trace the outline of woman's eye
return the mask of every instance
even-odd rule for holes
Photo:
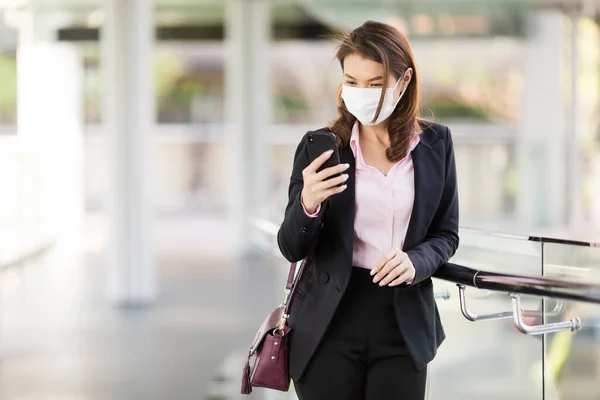
[[[357,84],[353,81],[346,81],[345,84],[348,85],[354,85]]]
[[[380,87],[383,85],[380,83],[374,83],[370,85],[373,87]]]

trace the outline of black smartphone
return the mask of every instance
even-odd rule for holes
[[[317,171],[319,172],[324,169],[340,164],[340,160],[338,150],[336,137],[332,132],[322,131],[317,131],[308,134],[308,148],[310,160],[311,163],[322,154],[326,151],[333,150],[332,154]],[[326,179],[331,179],[342,174],[338,173]]]

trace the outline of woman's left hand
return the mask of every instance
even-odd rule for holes
[[[379,281],[379,286],[389,285],[390,286],[396,286],[405,282],[412,282],[415,276],[416,272],[413,264],[406,253],[399,249],[395,248],[390,250],[387,254],[381,257],[371,271],[371,275],[375,275],[373,282],[378,283]]]

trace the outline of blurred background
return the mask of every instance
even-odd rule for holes
[[[600,0],[0,0],[0,399],[238,399],[241,361],[263,316],[279,303],[287,270],[274,245],[273,234],[282,220],[295,147],[306,131],[326,126],[336,115],[335,92],[342,76],[330,35],[373,19],[392,24],[409,35],[420,71],[423,117],[451,126],[458,167],[462,246],[455,260],[483,269],[600,283],[600,239]],[[536,338],[521,336],[508,323],[471,324],[462,318],[455,296],[439,305],[449,338],[431,367],[429,396],[434,399],[600,399],[600,307],[571,305],[568,312],[582,312],[589,328],[576,335]],[[473,290],[473,308],[497,310],[510,306],[508,298]],[[586,246],[539,247],[528,234],[581,240]],[[293,394],[256,392],[253,398],[293,398]]]

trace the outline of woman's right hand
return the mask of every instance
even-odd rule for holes
[[[346,184],[340,186],[336,186],[344,182],[348,179],[348,174],[343,174],[338,177],[327,179],[332,176],[342,172],[348,169],[349,164],[341,164],[321,170],[323,171],[316,172],[328,158],[332,156],[333,150],[325,152],[318,157],[302,171],[304,184],[301,194],[301,202],[308,213],[313,214],[321,203],[332,195],[343,192],[347,188]]]

